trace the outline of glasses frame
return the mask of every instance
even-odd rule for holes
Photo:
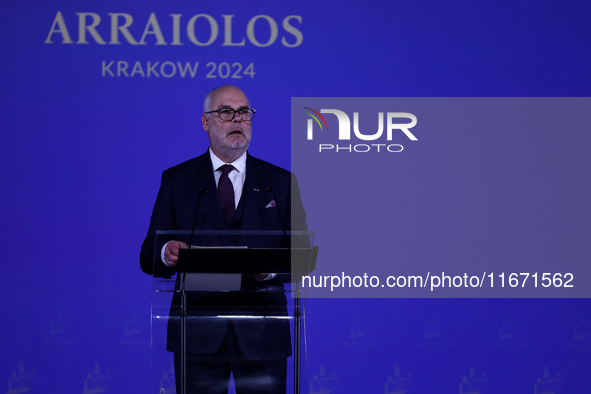
[[[256,113],[256,111],[253,107],[248,109],[244,108],[236,110],[232,108],[222,108],[215,110],[204,113],[206,114],[210,114],[215,112],[219,113],[218,114],[219,119],[223,122],[228,122],[233,121],[236,115],[237,114],[238,114],[241,120],[244,121],[251,121],[253,120]],[[232,110],[233,112],[233,116],[229,119],[226,120],[221,118],[221,111],[225,111],[226,110]],[[243,111],[250,112],[252,115],[251,119],[246,120],[245,118],[244,120],[240,114],[240,111]]]

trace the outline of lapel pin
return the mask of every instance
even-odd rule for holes
[[[253,190],[258,192],[259,190],[259,188],[253,188],[255,189]]]

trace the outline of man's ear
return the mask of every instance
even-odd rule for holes
[[[202,121],[203,129],[206,131],[210,130],[209,129],[209,125],[208,118],[206,114],[202,114]]]

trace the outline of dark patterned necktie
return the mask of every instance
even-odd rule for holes
[[[228,176],[229,173],[235,169],[232,165],[226,164],[218,168],[222,173],[219,180],[218,187],[218,191],[220,198],[221,206],[226,220],[230,221],[235,211],[235,198],[233,185],[231,181]]]

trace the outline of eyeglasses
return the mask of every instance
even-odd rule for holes
[[[237,113],[242,121],[251,121],[254,117],[256,110],[252,108],[248,109],[242,108],[244,109],[235,110],[231,108],[221,108],[223,109],[212,110],[214,111],[205,112],[205,114],[209,114],[217,112],[220,120],[225,121],[232,121]]]

